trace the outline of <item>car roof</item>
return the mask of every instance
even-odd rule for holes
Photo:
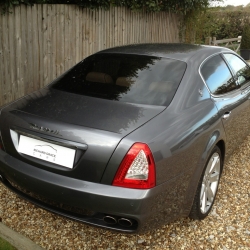
[[[228,52],[232,50],[216,46],[196,45],[192,44],[176,43],[152,43],[150,44],[135,44],[120,46],[100,51],[98,53],[108,53],[129,54],[155,56],[175,59],[187,62],[189,59],[193,58],[193,59],[197,58],[206,57],[210,55],[222,52]]]

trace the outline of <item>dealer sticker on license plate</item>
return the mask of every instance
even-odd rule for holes
[[[75,151],[76,150],[65,147],[54,144],[39,140],[28,137],[21,135],[20,137],[18,151],[21,153],[37,158],[50,162],[69,168],[73,168],[73,166],[75,155]]]

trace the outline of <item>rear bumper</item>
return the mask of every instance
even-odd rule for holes
[[[111,229],[130,233],[148,230],[160,224],[168,222],[180,216],[184,211],[181,206],[183,202],[185,192],[182,187],[185,183],[185,175],[148,190],[142,190],[122,188],[79,180],[49,172],[35,167],[14,158],[3,151],[0,150],[0,174],[5,185],[20,196],[41,207],[52,212],[65,216],[69,218],[89,224]],[[107,215],[111,216],[116,219],[123,218],[129,219],[133,222],[132,226],[125,226],[118,223],[112,224],[107,223],[102,219]]]

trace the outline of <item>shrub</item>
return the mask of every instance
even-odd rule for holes
[[[159,11],[170,11],[176,13],[180,13],[184,14],[194,10],[202,10],[208,7],[210,3],[217,0],[160,0],[162,1],[156,0],[107,0],[49,0],[0,0],[0,4],[4,12],[8,11],[11,8],[15,5],[24,4],[28,5],[32,5],[37,3],[58,4],[75,4],[87,8],[94,9],[99,8],[103,8],[107,9],[111,6],[123,6],[133,10]]]
[[[241,45],[241,49],[250,49],[250,27],[249,25],[245,25],[243,29],[242,36]]]
[[[184,41],[187,42],[197,43],[201,44],[205,42],[205,37],[216,37],[217,40],[229,38],[236,38],[242,34],[243,28],[245,26],[250,25],[250,13],[247,9],[243,11],[216,11],[212,9],[208,9],[206,12],[202,12],[193,17],[188,19],[189,20],[185,23],[186,25],[185,34],[183,34]]]

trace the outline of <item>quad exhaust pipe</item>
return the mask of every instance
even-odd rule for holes
[[[120,218],[118,221],[119,225],[123,226],[124,227],[130,227],[134,224],[133,223],[130,219],[123,218]]]
[[[106,215],[108,216],[103,217],[104,222],[105,222],[110,225],[113,225],[118,224],[123,227],[130,227],[134,224],[133,223],[130,219],[124,218],[118,218],[118,219],[112,216]]]
[[[106,216],[102,219],[108,224],[113,224],[113,225],[117,224],[117,219],[111,216]]]

